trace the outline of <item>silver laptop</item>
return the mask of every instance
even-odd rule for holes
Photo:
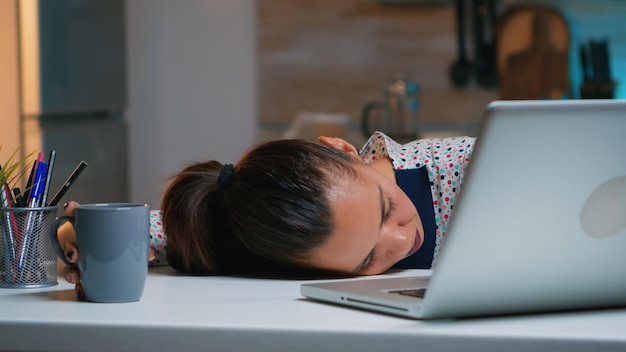
[[[626,306],[626,100],[565,100],[561,101],[496,101],[487,106],[472,158],[432,277],[360,278],[307,283],[301,286],[301,294],[311,299],[421,319],[452,318]]]

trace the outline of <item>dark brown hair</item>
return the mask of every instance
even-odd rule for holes
[[[199,274],[222,274],[304,269],[312,251],[323,244],[334,228],[333,215],[327,193],[339,177],[347,175],[356,176],[353,166],[356,159],[346,153],[317,143],[293,139],[271,141],[252,148],[234,167],[227,182],[218,187],[218,176],[224,165],[216,161],[210,161],[191,164],[174,176],[163,198],[162,211],[164,231],[167,236],[167,258],[170,265],[178,271]]]

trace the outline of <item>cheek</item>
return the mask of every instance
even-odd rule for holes
[[[399,216],[400,214],[403,219],[409,218],[413,218],[417,214],[417,210],[412,202],[404,192],[400,191],[402,192],[399,198],[399,203],[398,207],[399,209]]]

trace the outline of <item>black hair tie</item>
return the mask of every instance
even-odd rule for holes
[[[221,170],[220,171],[218,178],[218,187],[219,189],[223,189],[227,186],[234,167],[232,164],[225,164]]]

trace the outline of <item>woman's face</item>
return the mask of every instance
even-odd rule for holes
[[[328,195],[333,209],[335,229],[327,241],[313,253],[311,260],[314,267],[348,274],[371,275],[383,273],[400,260],[414,253],[423,244],[423,229],[420,217],[414,205],[402,190],[396,185],[395,180],[370,165],[361,164],[356,167],[360,177],[356,178],[348,176],[342,177],[335,187]]]

